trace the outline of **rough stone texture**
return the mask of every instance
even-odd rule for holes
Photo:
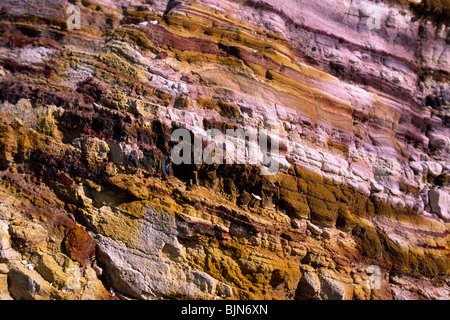
[[[381,19],[380,29],[368,29],[369,8],[376,1],[324,0],[254,0],[118,1],[96,0],[74,2],[81,7],[81,30],[68,30],[66,23],[68,2],[52,0],[26,1],[2,0],[0,18],[0,299],[449,299],[449,113],[449,55],[448,1],[377,1]],[[207,129],[278,129],[280,171],[272,176],[261,176],[261,165],[174,165],[171,158],[171,132],[181,127],[205,138]],[[368,286],[374,264],[380,268],[380,289]],[[78,287],[70,288],[73,267],[79,270]]]

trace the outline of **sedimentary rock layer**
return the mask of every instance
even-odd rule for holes
[[[342,299],[449,299],[449,287],[449,91],[448,1],[362,1],[251,0],[127,1],[85,0],[80,2],[3,0],[0,12],[0,298],[22,299]],[[173,164],[171,133],[180,127],[206,139],[208,129],[277,130],[279,173],[261,176],[261,164]],[[81,29],[67,28],[67,7],[72,4],[80,7]],[[80,269],[79,285],[71,290],[69,268],[75,265]],[[369,26],[375,7],[380,24],[376,29]],[[374,277],[380,281],[379,288],[368,284]]]

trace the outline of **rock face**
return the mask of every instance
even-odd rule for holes
[[[277,299],[449,299],[449,138],[449,1],[246,0],[58,1],[54,0],[22,1],[2,0],[0,18],[0,299]],[[279,144],[278,173],[262,176],[260,163],[226,164],[174,164],[172,151],[176,143],[170,139],[173,131],[182,128],[206,140],[208,129],[278,130],[269,141]],[[79,12],[80,28],[70,28],[66,21],[76,22],[75,12]],[[66,11],[73,3],[80,11]]]

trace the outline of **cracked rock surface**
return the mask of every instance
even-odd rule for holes
[[[450,165],[449,81],[450,62],[448,1],[253,0],[109,1],[3,0],[0,6],[0,299],[9,299],[359,299],[450,299],[449,281]],[[261,164],[174,164],[172,132],[181,127],[207,141],[207,129],[278,130],[278,136],[270,136],[279,143],[278,172],[273,175],[261,175]],[[80,7],[81,29],[68,29],[66,8],[72,3]],[[371,6],[377,9],[379,28],[370,28]]]

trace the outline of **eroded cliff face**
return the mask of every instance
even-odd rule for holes
[[[376,4],[381,26],[369,29],[372,1],[241,0],[143,1],[82,0],[79,4],[82,29],[67,29],[69,1],[22,1],[2,0],[0,16],[0,298],[31,299],[296,299],[449,299],[449,88],[448,1],[384,1]],[[207,129],[278,129],[280,152],[278,174],[261,176],[260,165],[173,165],[171,133],[180,127],[204,137]],[[79,284],[70,287],[71,266],[79,267]],[[380,269],[380,290],[367,281],[376,280]]]

